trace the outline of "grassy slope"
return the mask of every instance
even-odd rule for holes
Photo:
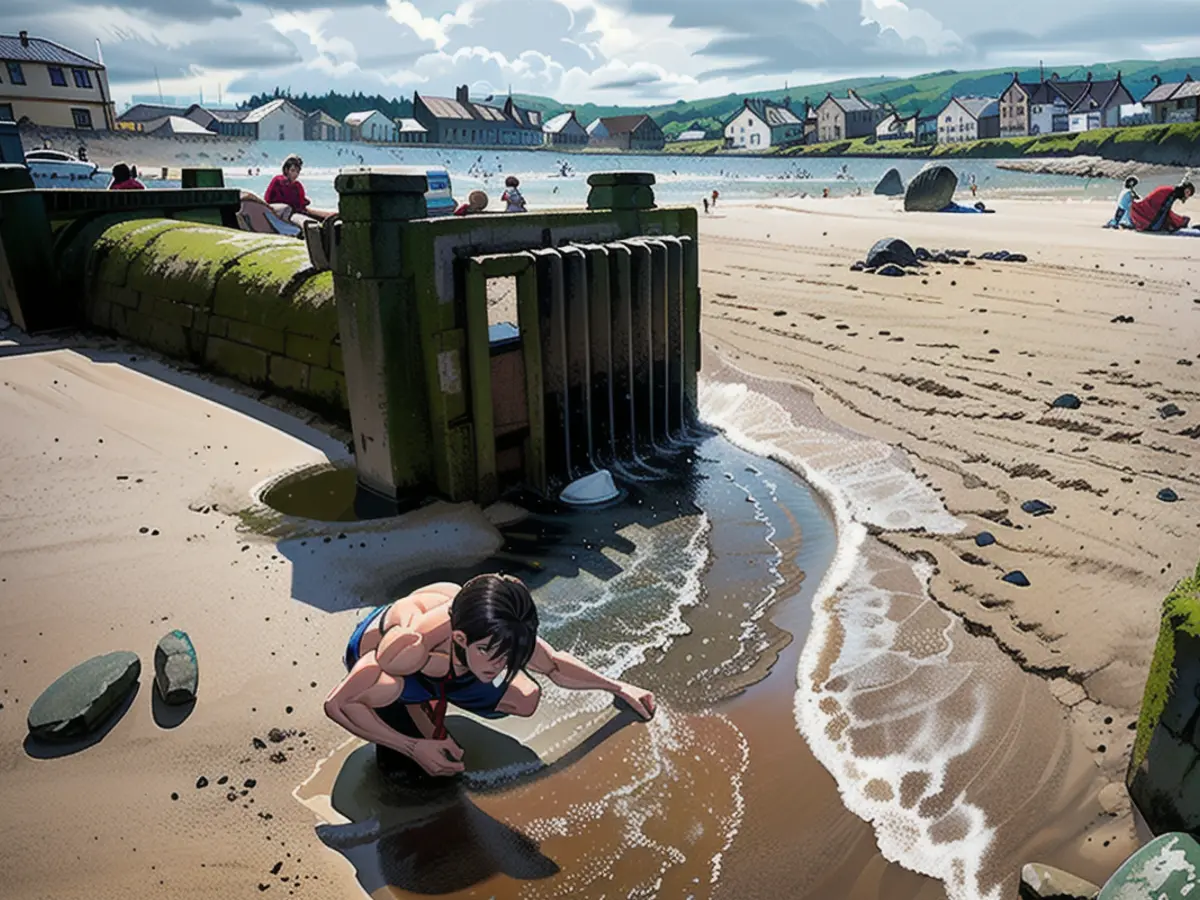
[[[817,103],[829,92],[839,94],[852,87],[870,100],[893,103],[902,114],[911,114],[919,109],[928,114],[939,112],[953,95],[976,94],[998,96],[1010,83],[1014,69],[1006,68],[959,72],[948,71],[905,78],[855,78],[760,93],[755,96],[778,100],[789,94],[795,102],[807,97]],[[547,97],[518,95],[517,102],[553,114],[572,107],[585,123],[597,117],[649,112],[662,127],[679,122],[690,124],[693,120],[709,118],[724,119],[742,105],[742,95],[732,95],[657,106],[602,106],[589,103],[572,106]],[[1200,70],[1200,58],[1183,58],[1163,61],[1127,60],[1072,67],[1060,66],[1054,69],[1065,79],[1083,79],[1089,70],[1097,80],[1112,78],[1119,71],[1136,101],[1152,89],[1151,75],[1158,74],[1166,80],[1181,80],[1187,72]],[[1019,69],[1023,81],[1037,81],[1038,69]]]
[[[863,138],[832,143],[782,148],[775,154],[785,156],[837,156],[1011,158],[1053,156],[1093,155],[1114,160],[1126,160],[1182,166],[1200,166],[1200,123],[1188,123],[1099,130],[1076,134],[1058,133],[1033,137],[994,139],[958,144],[916,145],[909,141],[873,141]]]

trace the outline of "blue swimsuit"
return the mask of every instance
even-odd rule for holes
[[[412,704],[433,703],[438,700],[444,687],[446,701],[489,720],[503,718],[508,714],[495,710],[508,687],[502,683],[499,687],[481,681],[468,671],[462,675],[437,679],[419,672],[403,677],[404,685],[401,696],[388,707],[376,711],[385,722],[389,724],[390,712],[399,709],[408,718],[405,707]],[[376,609],[359,623],[350,637],[345,654],[345,662],[348,672],[356,664],[360,656],[361,639],[370,626],[390,609],[390,604]]]

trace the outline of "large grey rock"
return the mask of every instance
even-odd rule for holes
[[[903,267],[916,267],[920,265],[915,253],[910,245],[898,238],[884,238],[875,243],[868,252],[866,260],[866,268],[875,268],[891,264]]]
[[[85,661],[61,676],[43,692],[33,704],[27,718],[29,732],[34,737],[47,740],[69,740],[89,733],[119,706],[140,676],[141,667],[138,655],[127,651],[117,651]]]
[[[1100,891],[1098,886],[1064,871],[1038,863],[1031,863],[1023,866],[1019,894],[1021,900],[1094,900]]]
[[[162,698],[169,705],[180,705],[195,700],[198,683],[198,663],[194,647],[187,633],[179,630],[172,630],[158,642],[155,654],[155,682]]]
[[[892,196],[899,196],[905,194],[905,187],[898,169],[891,168],[883,177],[877,185],[874,191],[875,195]]]
[[[952,170],[944,166],[934,166],[917,174],[909,184],[905,194],[905,203],[904,207],[906,211],[917,211],[936,212],[946,208],[952,201],[957,185],[957,177]]]

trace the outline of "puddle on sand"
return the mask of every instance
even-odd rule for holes
[[[311,466],[283,476],[265,488],[259,498],[264,505],[287,516],[329,522],[343,522],[358,521],[362,518],[354,511],[357,491],[357,473],[352,462],[343,465],[322,464]]]
[[[482,724],[462,715],[448,723],[467,751],[468,773],[455,789],[425,797],[384,784],[374,767],[372,749],[352,740],[323,761],[295,795],[319,820],[322,839],[352,864],[362,888],[376,899],[434,893],[501,898],[711,896],[719,880],[722,861],[742,823],[741,783],[750,757],[745,737],[714,705],[763,675],[790,637],[771,626],[766,616],[775,603],[795,596],[802,580],[800,543],[832,544],[832,523],[812,493],[792,472],[714,437],[676,460],[668,481],[627,484],[628,497],[611,509],[569,511],[531,503],[529,516],[503,529],[504,550],[471,571],[436,571],[392,587],[393,596],[422,582],[503,569],[523,576],[537,597],[544,638],[610,676],[655,690],[660,710],[650,723],[633,722],[630,713],[615,714],[608,694],[568,692],[541,679],[544,698],[536,716]],[[788,683],[784,703],[794,689],[794,671],[779,673]]]

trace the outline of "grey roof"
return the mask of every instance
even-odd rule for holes
[[[256,123],[278,110],[283,109],[290,109],[299,119],[304,117],[304,112],[285,98],[278,98],[249,111],[242,120],[247,123]]]
[[[1181,84],[1178,89],[1173,95],[1172,99],[1181,99],[1200,96],[1200,82],[1196,81],[1188,81]]]
[[[368,110],[366,111],[360,111],[349,113],[344,120],[347,125],[354,126],[359,126],[375,115],[382,116],[384,119],[388,119],[384,114],[376,110]]]
[[[999,115],[999,101],[993,98],[981,97],[957,97],[953,99],[976,120]]]
[[[97,62],[51,41],[33,37],[28,37],[28,46],[23,46],[19,36],[9,35],[0,35],[0,59],[10,61],[47,63],[98,69],[103,68]]]
[[[401,133],[427,133],[427,129],[415,119],[411,118],[396,118],[395,122]]]
[[[649,116],[645,114],[630,115],[614,117],[602,117],[599,121],[603,123],[611,136],[634,132]]]
[[[1096,81],[1091,81],[1072,106],[1070,111],[1104,109],[1109,108],[1115,104],[1133,103],[1132,97],[1119,79]]]
[[[1190,74],[1188,75],[1184,82],[1165,82],[1157,86],[1146,95],[1141,102],[1146,103],[1164,102],[1172,98],[1178,90],[1189,84],[1196,83],[1192,81]]]
[[[845,112],[859,112],[879,109],[878,105],[868,100],[863,99],[853,92],[849,92],[847,97],[843,98],[835,97],[831,94],[827,96],[827,100],[831,100]]]
[[[136,104],[118,116],[118,121],[127,122],[146,122],[174,115],[179,116],[184,115],[186,111],[175,107],[161,106],[145,104]]]
[[[429,110],[432,115],[439,119],[449,119],[470,120],[474,118],[468,107],[451,98],[427,96],[422,96],[421,99]]]
[[[323,110],[315,110],[306,114],[306,120],[317,122],[322,125],[330,125],[337,126],[343,124]]]
[[[206,110],[218,121],[228,123],[236,123],[245,121],[251,110],[239,110]]]
[[[744,106],[749,109],[762,121],[770,127],[779,127],[803,124],[790,108],[764,99],[747,99]]]

